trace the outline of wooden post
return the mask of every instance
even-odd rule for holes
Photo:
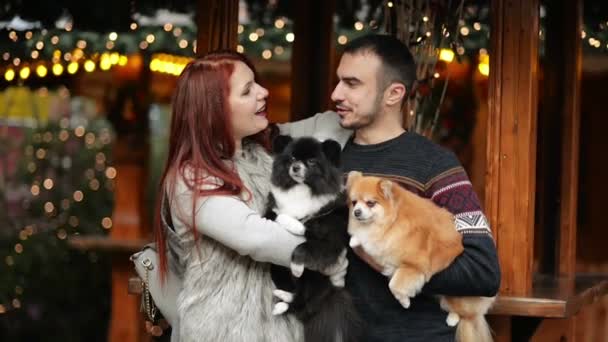
[[[491,2],[492,20],[492,36],[490,56],[490,89],[489,104],[486,189],[485,201],[487,213],[496,239],[502,272],[501,293],[507,294],[529,295],[532,283],[536,149],[537,89],[539,13],[539,0],[497,0]]]
[[[199,57],[211,51],[219,49],[236,49],[238,40],[238,20],[239,0],[198,0],[196,19],[198,31],[197,34],[197,48],[196,53]]]
[[[292,55],[292,83],[291,106],[291,120],[303,119],[323,110],[329,109],[330,101],[330,95],[333,89],[332,79],[335,74],[335,67],[333,61],[333,57],[335,53],[335,47],[333,31],[333,15],[335,11],[335,0],[322,1],[318,0],[311,0],[307,1],[294,1],[296,15],[294,25],[295,40]]]
[[[581,0],[571,1],[564,0],[562,5],[563,21],[563,36],[564,44],[562,52],[564,56],[564,63],[562,70],[564,77],[563,84],[564,104],[562,110],[562,161],[560,227],[558,261],[559,259],[559,274],[575,274],[576,256],[577,224],[579,157],[580,113],[582,55],[580,34],[582,29],[582,11],[583,5]]]

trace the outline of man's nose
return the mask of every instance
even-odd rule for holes
[[[341,90],[341,83],[338,83],[333,91],[331,95],[331,100],[334,102],[340,102],[344,99],[343,98]]]

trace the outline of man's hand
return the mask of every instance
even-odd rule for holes
[[[337,262],[333,265],[325,269],[319,271],[329,277],[333,285],[337,287],[345,287],[345,277],[347,272],[348,264],[348,260],[346,257],[346,248],[338,258]]]
[[[373,258],[364,251],[361,245],[359,245],[353,248],[352,248],[355,253],[361,259],[367,263],[367,264],[378,272],[383,274],[383,267],[374,261]]]

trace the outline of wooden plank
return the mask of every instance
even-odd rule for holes
[[[198,0],[196,19],[198,31],[197,34],[197,47],[196,54],[200,57],[211,51],[219,49],[230,49],[235,50],[238,42],[238,18],[239,0]]]
[[[330,105],[330,96],[333,89],[333,78],[335,74],[335,68],[334,61],[335,49],[333,16],[335,11],[336,0],[310,0],[306,1],[294,1],[293,5],[296,13],[294,28],[295,39],[292,52],[291,120],[303,119],[317,113],[328,109]]]
[[[68,243],[72,248],[84,251],[98,251],[112,253],[126,253],[130,254],[138,252],[147,244],[152,242],[146,239],[131,239],[127,240],[119,239],[114,239],[110,237],[102,236],[73,236],[68,239]]]
[[[585,275],[556,277],[551,275],[536,275],[534,279],[533,288],[528,296],[500,295],[489,314],[496,315],[523,316],[529,317],[564,318],[572,317],[584,307],[597,301],[608,293],[608,275]]]
[[[501,293],[522,295],[529,294],[532,287],[533,238],[535,182],[537,95],[539,0],[499,0],[491,2],[492,20],[492,34],[490,78],[489,116],[488,121],[487,172],[485,198],[485,206],[496,240],[502,272]]]

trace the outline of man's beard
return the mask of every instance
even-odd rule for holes
[[[341,119],[340,124],[342,128],[354,130],[363,128],[369,126],[373,123],[377,116],[380,110],[381,99],[382,100],[381,96],[376,96],[373,107],[369,111],[364,114],[358,114],[354,120],[348,124],[344,124]],[[354,116],[353,112],[350,113]]]

